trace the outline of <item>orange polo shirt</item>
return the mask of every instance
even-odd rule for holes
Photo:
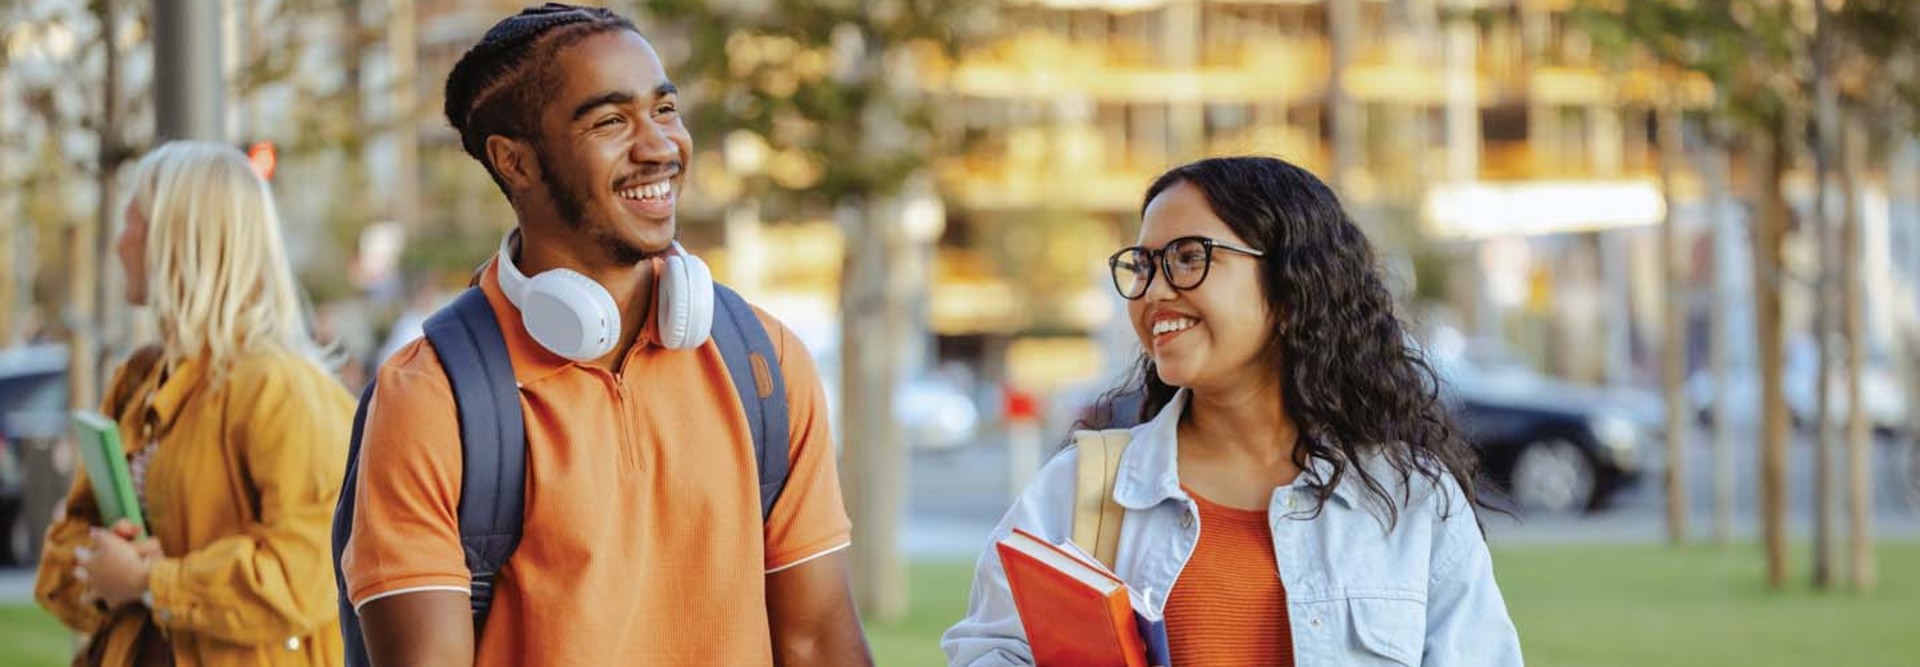
[[[813,361],[800,342],[781,323],[760,312],[784,374],[790,415],[791,475],[768,520],[762,521],[750,431],[717,347],[710,343],[693,351],[673,351],[648,342],[633,346],[620,374],[555,356],[532,340],[489,266],[480,282],[500,322],[518,380],[528,440],[525,518],[522,542],[495,581],[495,598],[476,652],[478,665],[772,664],[764,575],[849,546],[850,525],[840,495],[824,397]],[[458,537],[457,504],[461,489],[461,449],[449,384],[431,346],[421,339],[383,365],[363,437],[353,534],[341,564],[355,606],[383,596],[435,589],[468,591],[469,578]],[[640,340],[653,339],[650,323]]]

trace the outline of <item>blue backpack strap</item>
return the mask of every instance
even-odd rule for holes
[[[769,518],[774,505],[786,485],[789,471],[789,418],[784,381],[774,346],[753,308],[734,291],[716,283],[714,287],[717,307],[712,337],[721,354],[749,424],[758,470],[763,521]]]
[[[345,647],[345,664],[349,667],[368,667],[369,663],[365,648],[365,643],[355,610],[348,596],[348,590],[340,563],[352,530],[357,480],[358,456],[361,446],[364,423],[375,385],[371,381],[362,393],[353,419],[348,456],[344,476],[333,519],[331,543],[341,630]]]
[[[493,310],[481,288],[473,287],[460,294],[452,304],[431,316],[423,326],[425,337],[433,347],[448,378],[457,410],[463,457],[462,490],[458,504],[459,528],[472,588],[471,603],[478,625],[491,603],[493,579],[518,546],[523,518],[525,483],[526,437],[518,388],[506,343]]]
[[[507,347],[492,310],[483,292],[476,286],[459,295],[452,304],[431,316],[424,325],[425,337],[434,348],[451,386],[457,412],[463,452],[462,491],[458,509],[462,546],[472,582],[471,601],[477,631],[491,603],[493,578],[509,559],[519,540],[524,506],[525,446],[524,420]],[[340,561],[352,531],[358,463],[365,421],[374,389],[371,382],[362,394],[354,417],[346,470],[333,521],[332,546],[346,667],[366,667],[370,664],[357,615],[349,599]]]

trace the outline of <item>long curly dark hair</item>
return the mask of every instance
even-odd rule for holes
[[[1272,332],[1263,355],[1281,379],[1283,408],[1301,433],[1292,460],[1304,470],[1312,459],[1325,460],[1335,472],[1317,488],[1316,513],[1346,476],[1353,474],[1384,511],[1387,527],[1397,522],[1399,508],[1408,504],[1411,478],[1417,475],[1440,487],[1442,475],[1450,475],[1466,495],[1469,507],[1484,504],[1476,490],[1478,456],[1460,437],[1439,398],[1440,379],[1407,334],[1383,280],[1370,243],[1327,185],[1303,168],[1269,157],[1222,157],[1193,162],[1166,172],[1145,192],[1142,209],[1175,184],[1188,183],[1201,190],[1215,215],[1264,256],[1259,260],[1262,294],[1272,315]],[[1123,421],[1129,408],[1138,405],[1133,424],[1150,420],[1174,398],[1177,388],[1161,382],[1152,358],[1143,354],[1130,378],[1101,398],[1087,423]],[[1363,466],[1351,464],[1365,453],[1379,455],[1399,478],[1400,498]]]

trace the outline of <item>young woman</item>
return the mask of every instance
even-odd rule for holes
[[[103,527],[85,473],[77,475],[62,518],[50,528],[38,574],[36,599],[69,627],[92,636],[75,663],[98,665],[334,665],[342,660],[329,548],[330,522],[343,471],[354,401],[321,364],[322,350],[308,334],[269,189],[238,150],[217,143],[179,142],[161,146],[138,163],[117,249],[126,277],[126,300],[153,308],[162,340],[137,351],[111,381],[103,411],[118,420],[146,523],[147,537],[125,523]]]
[[[1437,377],[1409,343],[1380,277],[1370,245],[1327,186],[1305,170],[1273,158],[1207,159],[1166,172],[1147,191],[1138,243],[1110,258],[1115,287],[1129,300],[1128,318],[1145,351],[1132,389],[1144,393],[1141,419],[1120,459],[1111,499],[1124,508],[1114,573],[1164,615],[1174,666],[1225,665],[1378,665],[1502,667],[1522,664],[1518,639],[1498,589],[1475,511],[1474,455],[1453,431],[1435,396]],[[1034,662],[998,556],[989,547],[978,563],[968,616],[946,633],[942,644],[953,666],[1028,665]],[[995,530],[994,542],[1018,528],[1058,544],[1069,540],[1074,513],[1077,452],[1069,448],[1045,467]]]

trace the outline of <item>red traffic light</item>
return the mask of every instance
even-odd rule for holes
[[[255,142],[247,147],[246,152],[249,161],[257,173],[265,180],[272,180],[277,164],[277,155],[275,145],[270,142]]]

